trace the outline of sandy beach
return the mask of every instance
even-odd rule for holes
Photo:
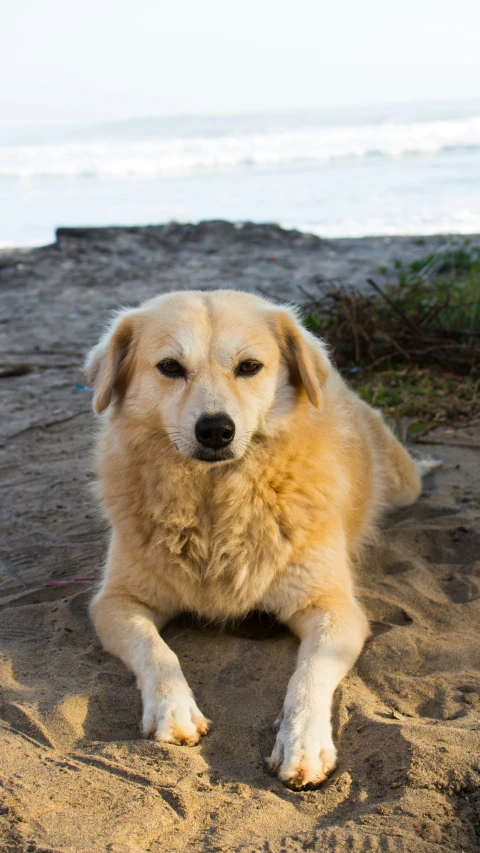
[[[275,226],[208,222],[202,224],[110,229],[59,229],[57,243],[42,248],[0,251],[2,426],[1,430],[0,671],[0,849],[6,853],[259,853],[299,853],[306,850],[363,853],[473,853],[480,847],[480,695],[478,630],[480,609],[480,420],[434,431],[420,449],[443,460],[443,467],[428,478],[418,505],[387,517],[378,545],[369,551],[357,571],[359,596],[372,624],[372,635],[356,665],[335,694],[334,730],[340,756],[336,771],[318,791],[291,792],[267,772],[264,762],[273,745],[272,723],[279,712],[298,646],[288,632],[259,614],[226,629],[200,625],[186,618],[169,625],[165,632],[206,715],[213,720],[212,732],[194,749],[156,744],[139,738],[140,700],[132,675],[102,650],[88,619],[87,606],[104,557],[107,531],[90,495],[94,420],[81,362],[112,310],[172,289],[234,287],[302,305],[328,284],[365,288],[369,275],[383,283],[398,259],[405,264],[464,238],[443,236],[328,240]]]

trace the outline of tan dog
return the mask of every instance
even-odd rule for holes
[[[99,494],[113,530],[104,579],[90,610],[104,649],[119,657],[135,673],[143,699],[143,732],[161,741],[194,745],[209,727],[181,671],[179,661],[157,632],[174,616],[187,609],[215,621],[244,616],[252,608],[270,612],[300,637],[298,664],[288,688],[269,765],[285,783],[298,787],[320,783],[336,764],[330,719],[333,692],[358,656],[368,632],[368,621],[355,600],[351,572],[352,559],[384,508],[405,506],[415,501],[421,490],[418,468],[378,414],[351,392],[331,365],[324,345],[300,326],[296,313],[249,294],[230,291],[190,292],[162,295],[133,310],[121,312],[88,358],[87,370],[95,391],[94,408],[98,414],[105,410],[98,446]]]

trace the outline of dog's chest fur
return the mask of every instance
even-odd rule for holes
[[[314,540],[318,540],[324,500],[316,483],[301,487],[295,481],[287,465],[280,473],[266,465],[259,477],[253,478],[244,465],[232,470],[224,469],[186,483],[184,471],[170,471],[168,476],[154,480],[144,471],[142,488],[137,491],[146,497],[135,513],[137,527],[141,528],[145,551],[152,569],[180,595],[186,607],[213,618],[240,615],[257,605],[275,578],[310,550]]]

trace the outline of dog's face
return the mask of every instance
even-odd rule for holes
[[[328,375],[329,363],[322,345],[299,326],[293,312],[279,308],[255,296],[231,291],[204,293],[192,291],[161,296],[132,311],[121,312],[87,360],[87,371],[95,389],[94,408],[98,414],[107,407],[115,394],[117,413],[149,429],[166,433],[171,443],[182,456],[205,463],[220,463],[240,458],[247,451],[253,436],[273,431],[305,392],[313,406],[321,405],[321,387]]]

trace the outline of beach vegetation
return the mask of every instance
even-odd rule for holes
[[[393,423],[397,433],[401,431],[411,441],[441,424],[471,417],[480,412],[480,250],[466,241],[461,247],[429,255],[406,266],[399,261],[391,274],[385,273],[386,283],[368,279],[368,289],[351,291],[341,287],[325,288],[316,299],[306,306],[305,320],[308,328],[329,342],[335,363],[345,377],[367,402],[380,408]]]

